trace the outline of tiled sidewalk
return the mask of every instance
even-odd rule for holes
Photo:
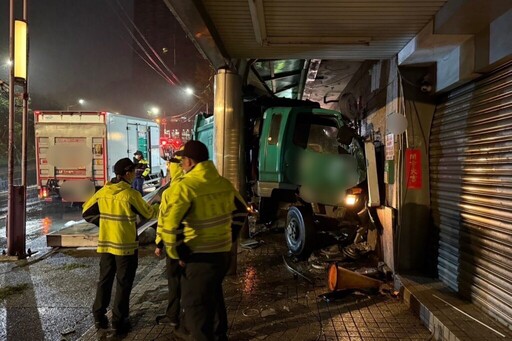
[[[269,235],[264,237],[265,243],[259,248],[252,250],[240,250],[238,256],[238,274],[226,277],[224,284],[226,305],[228,311],[230,340],[424,340],[428,340],[431,336],[429,332],[399,299],[380,295],[353,294],[338,300],[327,303],[317,296],[326,293],[325,279],[321,273],[314,285],[292,275],[283,265],[282,256],[286,251],[282,235]],[[131,303],[131,318],[134,329],[123,340],[173,340],[172,332],[169,326],[155,325],[155,316],[165,311],[167,288],[165,276],[165,261],[163,260],[134,288]],[[98,332],[92,327],[80,340],[98,340],[115,339],[105,332]]]
[[[508,329],[475,305],[463,300],[439,281],[423,277],[411,276],[399,276],[403,290],[404,303],[410,306],[416,314],[433,333],[435,340],[450,341],[489,341],[512,340],[512,331]]]

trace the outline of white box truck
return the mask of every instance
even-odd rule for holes
[[[37,182],[40,199],[52,200],[56,198],[70,202],[84,202],[98,189],[102,187],[110,178],[114,177],[113,167],[116,161],[125,157],[133,159],[133,154],[138,150],[142,151],[151,168],[151,172],[145,182],[145,189],[159,186],[166,170],[165,161],[161,158],[159,142],[160,138],[159,125],[151,120],[121,115],[108,112],[102,112],[40,111],[35,111],[35,134],[37,173]]]

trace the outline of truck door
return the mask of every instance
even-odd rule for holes
[[[266,113],[271,117],[264,118],[265,121],[270,119],[270,124],[264,125],[260,142],[260,145],[265,147],[260,149],[260,156],[259,160],[260,168],[260,181],[275,182],[282,182],[281,168],[282,150],[284,139],[284,126],[286,121],[281,112],[275,112],[271,111]]]
[[[133,155],[138,149],[138,139],[137,124],[128,124],[127,127],[127,156],[131,159],[133,159]]]
[[[160,155],[160,131],[158,126],[149,126],[149,140],[150,144],[149,149],[150,150],[149,155],[148,161],[150,165],[152,174],[160,172],[162,169],[162,165],[160,161],[161,160]]]

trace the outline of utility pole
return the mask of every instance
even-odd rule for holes
[[[25,195],[26,197],[27,179],[27,143],[28,121],[28,63],[28,56],[29,52],[28,39],[27,35],[27,72],[27,76],[23,86],[23,94],[22,127],[22,164],[21,185],[25,187]],[[23,19],[27,24],[28,20],[28,15],[27,0],[23,0]],[[25,215],[26,217],[26,212],[24,209]]]
[[[9,81],[9,111],[8,180],[8,190],[7,235],[7,250],[9,256],[16,256],[23,259],[26,255],[25,249],[26,235],[26,176],[27,154],[27,117],[28,113],[27,74],[28,59],[27,54],[28,49],[27,8],[27,0],[23,0],[23,21],[15,20],[15,0],[10,0],[10,35],[9,46],[11,65]],[[15,104],[15,87],[17,81],[22,82],[23,88],[22,133],[22,166],[21,185],[14,185],[14,149],[15,140],[14,127],[16,107]]]

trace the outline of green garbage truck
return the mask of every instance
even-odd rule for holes
[[[296,256],[307,256],[315,247],[318,232],[327,232],[338,238],[345,238],[349,244],[354,241],[359,223],[359,213],[365,210],[365,191],[366,169],[363,142],[349,120],[339,112],[320,108],[315,102],[278,99],[257,101],[244,104],[244,159],[247,195],[258,214],[259,223],[266,224],[284,222],[285,239],[290,252]],[[194,137],[207,145],[213,156],[214,126],[214,116],[198,115],[195,120]]]

